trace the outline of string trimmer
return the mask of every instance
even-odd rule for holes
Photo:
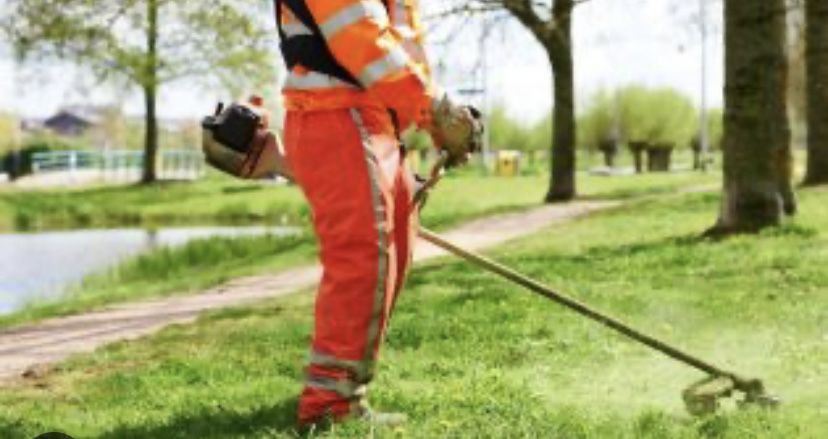
[[[739,406],[774,407],[780,403],[779,399],[767,393],[763,382],[758,379],[743,377],[683,351],[667,343],[634,328],[620,320],[596,310],[581,302],[558,292],[549,287],[514,270],[476,253],[463,249],[425,228],[420,228],[419,235],[425,240],[483,269],[555,302],[579,314],[604,325],[629,338],[680,362],[706,373],[708,377],[689,386],[682,394],[686,408],[691,414],[699,416],[715,412],[725,398],[735,398]],[[418,191],[415,197],[415,202],[419,203],[425,198],[427,191],[434,187],[442,175],[442,169],[446,161],[444,156],[441,156],[427,181]]]
[[[633,328],[619,320],[595,310],[583,303],[559,293],[537,281],[484,257],[455,245],[427,229],[421,228],[419,234],[423,239],[484,269],[558,303],[627,337],[708,374],[707,378],[692,385],[682,393],[687,408],[692,414],[699,415],[715,412],[723,398],[734,396],[743,405],[774,406],[779,403],[778,399],[766,393],[763,383],[757,379],[748,379],[718,367]],[[244,178],[254,178],[261,173],[279,172],[291,180],[289,169],[284,163],[278,137],[272,134],[259,136],[260,118],[255,112],[238,105],[232,105],[226,109],[219,107],[215,115],[205,118],[203,125],[205,129],[204,150],[209,163],[223,171]],[[415,195],[414,202],[417,208],[422,208],[426,194],[438,183],[448,157],[443,153],[433,168],[429,179],[422,184]]]

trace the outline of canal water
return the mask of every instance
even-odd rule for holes
[[[165,228],[152,230],[136,229],[112,229],[0,234],[0,314],[12,312],[30,301],[57,297],[69,286],[78,282],[91,273],[103,271],[116,265],[125,259],[161,246],[179,246],[191,240],[220,236],[225,237],[261,235],[266,234],[285,235],[296,233],[296,229],[288,227],[198,227],[194,228]]]

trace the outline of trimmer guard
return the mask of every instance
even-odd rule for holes
[[[705,416],[715,413],[719,408],[723,399],[735,397],[737,405],[741,408],[752,406],[771,408],[780,404],[780,400],[776,397],[766,393],[763,383],[759,380],[744,380],[727,376],[710,376],[689,386],[682,395],[686,408],[691,415],[698,416]]]

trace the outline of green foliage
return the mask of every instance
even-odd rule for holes
[[[9,0],[9,14],[0,23],[0,27],[10,39],[19,58],[24,60],[65,59],[86,67],[100,80],[116,82],[125,88],[132,87],[142,91],[147,105],[147,126],[155,122],[156,100],[160,85],[186,79],[195,80],[216,87],[220,86],[237,96],[241,90],[272,82],[275,69],[271,50],[269,5],[264,1],[252,3],[245,0],[217,0],[208,4],[195,0],[166,1],[162,0],[129,1],[91,0]],[[157,157],[149,152],[157,150],[158,136],[148,129],[145,134],[147,157]],[[146,162],[145,178],[152,180],[156,163]]]
[[[616,127],[617,123],[620,119],[616,114],[616,104],[613,95],[604,90],[601,90],[590,97],[585,110],[578,118],[577,128],[578,130],[578,146],[595,150],[599,148],[602,142],[614,138],[617,131]]]
[[[515,119],[509,115],[504,105],[499,104],[494,106],[487,116],[487,129],[489,130],[492,149],[498,149],[517,150],[526,152],[544,150],[551,147],[552,129],[551,117],[545,118],[531,125]]]
[[[0,154],[6,153],[18,148],[21,140],[20,136],[19,123],[18,118],[11,114],[0,112]]]
[[[629,141],[646,141],[652,144],[671,144],[678,148],[688,147],[691,140],[698,131],[698,117],[697,112],[690,99],[674,89],[668,88],[658,88],[652,89],[641,86],[629,86],[617,91],[617,97],[619,109],[620,127],[622,137]]]
[[[116,2],[101,0],[10,0],[10,16],[2,23],[20,58],[58,58],[67,59],[88,67],[101,79],[119,79],[144,88],[187,77],[224,80],[232,76],[236,85],[272,66],[267,44],[268,30],[257,14],[264,12],[261,8],[240,0],[220,0],[207,5],[198,1],[181,0],[172,2],[155,0]],[[157,35],[152,35],[148,12],[157,7],[158,22]],[[152,54],[146,42],[153,36],[157,38],[157,52]]]
[[[21,149],[35,149],[53,151],[60,151],[85,149],[89,146],[82,143],[77,139],[64,137],[45,132],[39,132],[27,136],[22,143]]]
[[[536,152],[551,149],[554,129],[551,112],[550,114],[544,117],[531,126],[528,142],[529,148],[522,149],[525,151],[534,151]]]
[[[357,424],[341,425],[322,437],[351,438],[375,437],[450,438],[753,439],[821,438],[828,436],[825,412],[827,351],[824,347],[827,272],[823,269],[828,203],[824,190],[803,192],[803,215],[793,224],[768,234],[711,242],[696,238],[721,200],[710,194],[689,194],[646,202],[552,228],[492,253],[497,259],[657,335],[751,376],[763,376],[771,390],[782,391],[785,403],[776,411],[726,409],[718,415],[696,420],[683,413],[680,390],[702,374],[630,342],[551,303],[455,259],[446,259],[415,269],[396,310],[370,398],[377,408],[407,412],[410,423],[394,431]],[[30,437],[57,428],[78,437],[129,438],[296,438],[293,427],[312,325],[313,295],[303,294],[248,308],[223,311],[205,317],[193,325],[177,325],[145,339],[115,344],[77,357],[41,378],[0,389],[0,437]],[[752,255],[735,266],[734,255]]]
[[[38,133],[26,137],[20,145],[14,150],[9,150],[4,154],[0,153],[0,168],[6,172],[13,178],[17,178],[32,173],[33,158],[34,154],[52,151],[70,150],[83,149],[81,145],[72,140],[46,133]]]
[[[493,149],[521,149],[528,144],[528,129],[520,124],[509,116],[505,107],[501,105],[498,105],[493,108],[488,116],[488,123],[487,127],[490,131],[491,145]]]
[[[26,147],[10,151],[0,156],[0,170],[9,175],[12,179],[31,174],[33,170],[33,155],[39,153],[48,151],[48,148],[37,146]]]
[[[678,148],[688,147],[692,139],[698,132],[698,118],[697,111],[689,98],[670,88],[649,88],[642,86],[632,85],[613,92],[601,89],[590,97],[578,119],[579,146],[596,150],[603,141],[619,136],[623,141],[646,141],[653,145],[664,144],[671,144]],[[721,124],[716,125],[715,112],[711,117],[711,127],[721,133]]]
[[[707,120],[707,125],[708,133],[711,149],[721,150],[723,146],[724,128],[724,115],[722,109],[708,109]]]

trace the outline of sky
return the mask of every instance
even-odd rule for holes
[[[701,95],[701,48],[698,25],[691,23],[687,11],[676,13],[670,0],[591,0],[578,6],[573,18],[576,88],[579,103],[587,103],[589,95],[599,90],[634,83],[652,86],[669,86],[681,90],[698,103]],[[141,95],[94,84],[81,70],[64,64],[35,68],[14,63],[7,45],[0,41],[0,110],[13,111],[28,117],[45,117],[65,105],[92,103],[101,104],[120,103],[128,114],[142,114]],[[517,23],[502,25],[486,42],[488,104],[502,103],[515,118],[532,122],[548,114],[552,100],[550,68],[544,52],[531,35]],[[164,118],[183,118],[198,117],[211,110],[221,94],[183,83],[175,83],[162,90],[159,112]],[[444,73],[441,78],[452,78],[442,85],[449,91],[466,86],[458,78],[467,77],[471,68],[479,59],[478,29],[472,24],[448,51],[439,51]],[[714,31],[708,42],[707,94],[710,106],[721,106],[723,83],[723,52],[720,32]],[[721,11],[711,7],[708,14],[712,22]],[[0,0],[1,9],[6,0]]]

